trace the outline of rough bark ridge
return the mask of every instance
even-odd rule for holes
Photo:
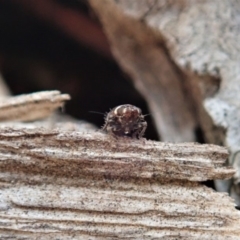
[[[25,123],[9,122],[1,125],[0,131],[0,239],[124,239],[128,238],[137,239],[213,239],[237,239],[240,233],[240,214],[234,207],[234,201],[224,193],[218,193],[202,185],[198,181],[220,178],[231,178],[234,173],[233,169],[223,165],[229,154],[225,148],[214,145],[205,145],[190,143],[184,143],[174,144],[124,138],[117,139],[90,128],[76,127],[79,122],[68,120],[59,124],[59,117],[49,125],[48,120],[41,122],[42,127],[38,127],[40,122]],[[23,103],[10,106],[17,111],[23,107]],[[45,99],[45,94],[35,92],[35,96]],[[25,111],[20,111],[17,117],[26,116]],[[29,97],[24,96],[26,107],[29,103]],[[36,110],[42,111],[41,104],[36,106]],[[16,97],[16,102],[23,99]],[[47,104],[52,105],[51,100]]]
[[[239,20],[240,6],[239,1],[233,0],[227,1],[183,0],[179,1],[163,0],[146,0],[131,1],[121,0],[115,1],[105,0],[103,4],[96,0],[90,0],[91,5],[98,15],[112,44],[113,51],[120,64],[133,78],[136,86],[145,97],[151,110],[160,134],[163,140],[189,141],[194,138],[194,128],[200,124],[207,141],[218,144],[223,143],[231,150],[230,163],[238,171],[234,177],[234,185],[220,182],[216,182],[219,190],[231,192],[240,206],[240,201],[238,185],[240,173],[240,163],[239,144],[240,129],[239,125],[240,117],[239,80],[240,76],[239,57]],[[171,55],[173,61],[169,60]]]

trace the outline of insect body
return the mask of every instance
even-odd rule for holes
[[[114,108],[107,114],[105,121],[105,125],[103,126],[103,130],[107,131],[111,135],[123,137],[126,136],[134,138],[141,138],[143,135],[147,127],[147,123],[144,118],[144,114],[143,116],[142,113],[141,109],[132,105],[128,104],[124,105],[121,105]]]

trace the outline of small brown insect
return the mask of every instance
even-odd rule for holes
[[[114,108],[108,113],[105,120],[105,124],[102,129],[106,131],[110,134],[116,136],[122,137],[126,136],[134,138],[141,138],[144,134],[145,131],[147,127],[147,123],[144,118],[144,114],[143,116],[142,113],[141,109],[132,105],[128,104],[124,105],[121,105]]]

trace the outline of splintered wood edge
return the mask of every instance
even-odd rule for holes
[[[73,131],[62,131],[62,129],[30,128],[18,128],[0,127],[0,190],[1,200],[0,223],[0,235],[1,239],[12,237],[16,239],[30,238],[47,239],[90,239],[107,239],[132,237],[134,239],[146,239],[161,238],[169,239],[234,240],[240,233],[240,213],[234,209],[234,201],[224,193],[218,193],[196,182],[190,181],[222,176],[226,177],[231,175],[233,171],[223,166],[224,162],[228,155],[226,148],[213,145],[204,145],[192,143],[173,144],[150,141],[144,139],[138,140],[124,138],[116,139],[99,132],[86,133]]]
[[[63,106],[66,100],[70,100],[70,95],[66,94],[62,94],[58,91],[43,91],[39,92],[11,97],[0,99],[0,121],[28,121],[40,119],[44,118],[48,116],[55,110]]]
[[[159,178],[167,181],[175,179],[194,181],[205,181],[211,179],[222,179],[231,178],[235,172],[233,168],[224,166],[225,161],[228,156],[228,152],[226,148],[214,145],[191,143],[186,143],[176,144],[151,141],[144,139],[137,140],[128,138],[115,138],[99,132],[84,133],[84,132],[53,130],[41,128],[28,129],[1,127],[0,132],[0,168],[5,169],[15,168],[24,171],[28,171],[34,174],[40,174],[48,172],[68,176],[77,177],[80,175],[106,175],[113,177],[118,177],[127,178],[131,177],[138,178]]]
[[[175,144],[150,141],[143,139],[137,140],[124,138],[116,139],[99,132],[86,133],[59,129],[33,128],[14,128],[0,127],[0,193],[1,197],[0,212],[0,235],[1,239],[12,237],[16,239],[30,238],[49,239],[87,239],[91,238],[98,239],[121,239],[128,237],[135,239],[151,239],[172,236],[172,239],[195,239],[216,240],[235,239],[240,233],[240,214],[234,207],[234,201],[224,193],[218,193],[194,181],[218,177],[230,177],[233,173],[232,169],[225,168],[223,165],[228,155],[226,148],[213,145],[204,145],[192,143]]]

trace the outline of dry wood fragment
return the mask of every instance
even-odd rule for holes
[[[8,153],[4,158],[7,162],[8,168],[15,168],[35,174],[43,173],[46,168],[53,174],[61,172],[75,177],[80,175],[97,175],[102,174],[111,176],[130,177],[173,179],[177,179],[193,181],[203,181],[211,179],[219,179],[230,178],[234,173],[234,169],[223,166],[227,158],[228,154],[227,149],[213,145],[205,145],[190,143],[176,144],[147,141],[143,141],[122,138],[118,139],[113,138],[100,133],[66,132],[55,129],[53,130],[41,128],[29,129],[4,128],[0,128],[0,150]],[[5,161],[0,162],[0,170],[5,165]],[[56,169],[55,166],[58,161],[60,165]],[[71,168],[68,167],[70,161],[71,163]]]
[[[0,121],[30,121],[47,117],[57,108],[63,107],[65,101],[70,99],[70,96],[67,94],[62,94],[58,91],[42,91],[44,92],[39,92],[11,97],[0,99]]]
[[[124,239],[128,238],[137,239],[151,239],[155,238],[170,239],[235,239],[240,233],[240,213],[235,210],[233,201],[225,193],[218,193],[196,182],[211,179],[232,177],[234,170],[223,165],[229,154],[225,148],[213,145],[203,145],[192,143],[175,144],[125,138],[116,139],[100,132],[93,131],[92,127],[83,126],[87,132],[80,128],[81,124],[69,118],[62,119],[55,116],[52,125],[45,121],[39,121],[30,123],[8,122],[1,123],[0,128],[0,239]],[[12,99],[4,100],[10,114],[14,105],[18,111],[19,107]],[[32,104],[28,97],[17,97],[17,101],[25,99],[19,106],[23,108]],[[52,101],[44,102],[46,108],[52,109]],[[35,111],[42,111],[42,104],[35,104]],[[45,92],[29,96],[45,96]],[[16,120],[16,115],[9,119]]]
[[[235,239],[240,233],[240,214],[234,207],[233,201],[225,193],[218,193],[194,181],[200,181],[215,178],[229,178],[234,174],[234,170],[223,166],[228,154],[225,148],[212,145],[204,145],[189,143],[177,144],[163,143],[144,140],[120,139],[115,139],[99,132],[86,133],[73,131],[62,131],[61,129],[29,128],[13,128],[1,127],[0,132],[0,203],[0,233],[1,239],[20,239],[24,238],[33,239],[122,239],[130,238],[135,239],[151,239],[155,238],[170,239]]]

